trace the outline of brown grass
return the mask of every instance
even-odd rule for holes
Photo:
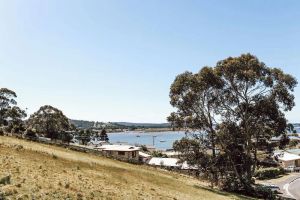
[[[243,199],[241,197],[208,189],[205,183],[190,177],[145,166],[138,166],[92,155],[76,152],[58,147],[52,146],[6,137],[0,136],[0,178],[10,175],[11,179],[10,183],[6,185],[0,185],[0,192],[10,199],[115,199],[184,199],[214,199],[218,200],[235,199]]]

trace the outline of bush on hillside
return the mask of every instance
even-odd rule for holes
[[[296,147],[298,145],[298,141],[292,140],[294,141],[290,141],[289,146],[292,147]]]
[[[27,128],[23,135],[23,137],[31,140],[36,140],[38,137],[36,133],[33,129],[28,128],[28,130]]]
[[[254,175],[254,177],[255,177],[260,180],[270,179],[275,178],[279,176],[284,174],[284,169],[282,168],[264,168],[257,170]]]
[[[145,152],[148,152],[148,149],[146,145],[141,145],[141,150]]]
[[[167,158],[169,157],[167,155],[162,153],[163,152],[157,151],[155,151],[150,154],[154,157],[158,157]]]
[[[256,197],[256,198],[265,199],[271,199],[269,200],[277,199],[277,196],[275,192],[274,192],[269,188],[262,186],[257,186],[255,189],[255,195],[252,195]]]

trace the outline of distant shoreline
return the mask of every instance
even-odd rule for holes
[[[153,134],[162,134],[175,133],[182,132],[184,131],[177,130],[175,131],[147,131],[143,132],[135,131],[117,132],[110,132],[106,133],[109,135],[110,134],[121,134],[119,135],[126,134],[139,135],[144,136],[142,135]]]

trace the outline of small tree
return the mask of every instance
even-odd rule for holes
[[[279,144],[279,148],[281,149],[285,149],[285,148],[290,142],[290,140],[288,136],[286,135],[288,134],[283,134],[280,138]]]
[[[28,130],[27,128],[23,134],[23,137],[32,139],[36,139],[37,137],[37,136],[36,132],[32,129],[28,128]]]
[[[73,138],[73,134],[68,131],[63,131],[60,135],[59,133],[60,137],[59,139],[60,139],[65,143],[69,144]]]
[[[287,130],[289,133],[293,133],[296,134],[297,132],[295,129],[293,124],[289,123],[288,125],[287,123]]]
[[[20,126],[20,129],[23,124],[23,119],[27,116],[25,111],[19,108],[15,99],[17,96],[15,92],[6,88],[0,88],[0,126],[8,126],[9,130],[7,131],[11,131],[14,127]]]
[[[80,130],[79,134],[79,138],[81,141],[83,145],[87,145],[90,140],[91,140],[91,132],[88,128],[87,130]]]
[[[102,129],[101,133],[100,134],[100,139],[101,141],[105,141],[108,142],[109,140],[107,133],[105,129]]]

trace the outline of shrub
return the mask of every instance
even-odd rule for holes
[[[11,182],[11,176],[9,175],[1,178],[0,179],[0,184],[5,185],[12,183]]]
[[[54,159],[58,159],[58,157],[54,154],[52,152],[52,158]]]
[[[295,140],[291,141],[290,140],[289,146],[292,147],[296,147],[298,145],[298,141],[293,141]]]
[[[148,149],[146,145],[141,145],[141,150],[147,152],[148,152]]]
[[[262,168],[264,169],[260,169],[255,172],[254,177],[255,177],[260,180],[270,179],[278,177],[280,175],[284,174],[284,169],[282,168]]]
[[[163,152],[157,151],[155,151],[151,153],[153,157],[159,157],[168,158],[168,156],[167,155],[162,153]]]
[[[26,130],[23,135],[23,137],[31,140],[36,140],[38,136],[37,136],[36,132],[32,129],[26,129]]]
[[[272,199],[277,199],[276,196],[277,196],[271,189],[264,186],[257,186],[255,189],[255,195],[253,195],[257,198],[266,199],[274,200]]]

